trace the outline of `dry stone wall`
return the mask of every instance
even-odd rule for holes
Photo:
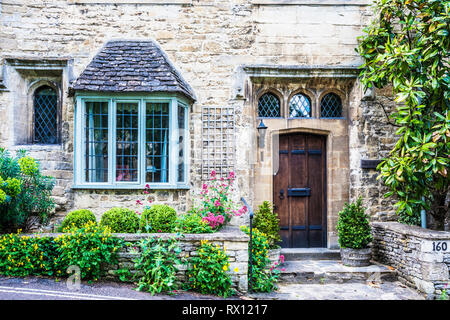
[[[248,288],[248,243],[249,237],[236,228],[228,228],[226,230],[211,234],[186,234],[179,240],[181,251],[180,256],[187,259],[197,255],[197,250],[200,246],[201,240],[207,240],[214,245],[219,245],[222,250],[224,250],[229,257],[230,266],[228,270],[232,280],[232,287],[241,293],[247,292]],[[128,269],[132,274],[136,273],[134,266],[134,261],[139,255],[139,242],[144,239],[153,236],[160,237],[166,239],[176,234],[114,234],[114,236],[124,239],[128,245],[118,252],[118,264],[110,267],[106,274],[108,279],[118,280],[118,276],[115,275],[115,271],[119,269]],[[177,277],[182,282],[186,282],[186,275],[187,265],[180,265]]]
[[[408,285],[426,294],[430,299],[439,297],[444,289],[450,282],[449,271],[450,273],[450,232],[438,231],[434,231],[414,226],[409,226],[394,222],[376,222],[372,224],[372,230],[374,238],[372,244],[373,260],[386,264],[395,268],[398,274],[398,279]]]

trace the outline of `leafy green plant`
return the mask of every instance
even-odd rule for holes
[[[125,282],[133,282],[133,276],[129,269],[123,268],[122,268],[114,271],[114,275],[118,277],[120,281]]]
[[[194,213],[187,213],[177,217],[176,226],[176,231],[182,233],[198,234],[199,233],[212,233],[213,231],[210,225],[202,219],[201,215]]]
[[[113,233],[134,233],[138,231],[139,225],[139,218],[135,212],[129,209],[125,208],[112,208],[103,214],[100,221],[100,225],[109,227]]]
[[[269,258],[268,251],[270,247],[266,234],[256,229],[252,229],[252,253],[249,252],[249,258],[252,254],[252,276],[249,282],[252,281],[252,289],[256,292],[270,292],[277,289],[277,282],[279,277],[280,271],[277,267],[279,262],[275,263],[273,266],[269,266],[271,262]],[[251,233],[248,226],[241,226],[241,230],[248,235]],[[250,271],[250,264],[249,269]]]
[[[450,39],[449,35],[450,13],[450,2],[438,0],[376,0],[373,7],[376,11],[373,22],[364,30],[365,35],[360,37],[357,52],[364,58],[364,63],[361,67],[360,79],[365,88],[382,88],[391,86],[397,105],[387,122],[399,128],[396,132],[399,138],[389,156],[378,165],[381,179],[390,190],[386,193],[386,197],[393,196],[396,201],[397,212],[402,222],[418,224],[421,209],[425,209],[434,219],[434,229],[443,230],[446,217],[450,212],[446,198],[450,188],[449,170],[450,164],[450,105],[449,57]]]
[[[181,252],[177,236],[166,239],[162,239],[158,237],[150,237],[152,238],[143,239],[139,245],[142,251],[141,254],[135,263],[135,269],[143,274],[138,281],[138,291],[147,291],[152,294],[164,292],[172,292],[178,288],[179,284],[176,275],[178,269],[177,265],[181,265],[183,262],[179,256]]]
[[[96,218],[94,214],[89,210],[85,209],[78,209],[80,210],[75,210],[70,212],[64,219],[60,226],[59,225],[58,231],[61,232],[65,229],[70,228],[80,228],[84,226],[87,222],[91,221],[96,223]]]
[[[33,237],[13,233],[3,235],[0,239],[0,274],[7,276],[16,276],[23,277],[32,275],[37,276],[55,276],[59,267],[59,261],[57,251],[57,245],[52,238],[46,237],[42,238],[38,235]]]
[[[261,232],[265,234],[268,240],[270,249],[279,247],[278,244],[281,240],[279,233],[280,232],[279,221],[278,215],[273,212],[270,202],[264,201],[262,205],[259,206],[259,210],[255,212],[255,216],[253,222],[253,227],[257,228]]]
[[[339,214],[337,225],[338,237],[339,244],[341,248],[347,248],[358,249],[367,248],[369,243],[372,241],[371,229],[367,214],[365,213],[365,209],[362,205],[362,199],[360,196],[355,203],[345,203],[343,210]]]
[[[158,204],[154,204],[146,208],[143,212],[141,216],[140,223],[140,227],[141,231],[145,232],[154,233],[159,232],[168,233],[174,231],[175,225],[177,219],[177,215],[175,209],[167,205]]]
[[[186,274],[187,276],[187,288],[197,291],[204,294],[213,294],[225,297],[227,297],[234,294],[234,290],[231,288],[232,284],[231,277],[227,271],[229,267],[229,256],[217,245],[215,246],[206,240],[201,241],[201,245],[197,251],[198,255],[191,257],[189,263],[189,267]]]
[[[58,253],[62,270],[66,270],[69,266],[74,265],[79,266],[81,273],[81,279],[90,279],[97,280],[104,274],[105,266],[117,263],[117,251],[124,245],[122,240],[111,236],[111,228],[107,226],[106,227],[100,226],[90,220],[84,227],[77,229],[71,229],[71,233],[59,235],[54,241],[58,244],[57,253]]]
[[[38,162],[27,156],[24,150],[18,151],[15,157],[11,156],[9,152],[5,148],[0,148],[0,231],[6,232],[10,231],[14,231],[20,228],[26,230],[26,222],[32,216],[39,216],[44,223],[54,208],[54,202],[51,197],[51,193],[55,183],[55,179],[48,176],[43,176],[40,172]]]
[[[441,300],[449,300],[448,287],[448,283],[444,285],[444,290],[443,288],[441,294],[439,298]]]

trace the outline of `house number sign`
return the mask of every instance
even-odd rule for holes
[[[422,244],[421,250],[422,252],[426,252],[443,253],[450,252],[450,241],[445,241],[436,240],[432,241],[423,241]]]

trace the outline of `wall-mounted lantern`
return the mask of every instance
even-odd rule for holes
[[[264,148],[265,136],[267,130],[267,126],[264,124],[262,118],[257,128],[259,135],[259,146],[262,150]]]

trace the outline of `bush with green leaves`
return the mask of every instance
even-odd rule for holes
[[[174,231],[177,218],[177,214],[175,210],[171,207],[167,205],[159,204],[155,204],[148,207],[146,207],[141,216],[140,223],[140,229],[142,232],[153,233],[169,233]]]
[[[269,258],[269,242],[266,234],[256,229],[252,229],[252,253],[249,252],[249,258],[252,254],[252,275],[251,280],[249,277],[249,282],[252,281],[252,288],[254,292],[270,292],[277,289],[277,285],[276,284],[278,280],[280,272],[278,268],[278,261],[274,266],[270,266],[271,261]],[[250,229],[246,226],[241,226],[241,230],[248,235],[250,235]],[[249,271],[250,269],[250,261],[249,263]]]
[[[360,249],[367,248],[369,244],[372,240],[371,229],[368,216],[365,212],[365,209],[362,205],[362,199],[360,196],[355,203],[345,203],[343,210],[339,212],[338,223],[337,221],[338,240],[341,248],[345,248]]]
[[[68,267],[74,265],[79,267],[81,279],[88,279],[97,280],[105,274],[106,266],[117,263],[117,252],[123,245],[123,240],[111,236],[111,228],[107,226],[106,227],[100,226],[90,220],[84,227],[77,229],[72,229],[70,233],[60,235],[54,240],[58,245],[57,250],[60,268],[57,273],[62,275],[61,270],[67,270]]]
[[[80,209],[78,210],[74,210],[69,213],[64,219],[60,226],[59,225],[58,231],[61,232],[66,229],[75,228],[80,228],[87,224],[89,221],[96,223],[96,218],[92,211],[85,209]]]
[[[201,215],[196,213],[189,213],[183,214],[178,216],[176,222],[176,226],[175,230],[176,232],[192,234],[207,233],[211,233],[214,231],[209,224],[205,221],[203,219]]]
[[[270,202],[264,201],[262,205],[259,206],[259,210],[255,212],[255,216],[253,222],[253,227],[257,228],[261,232],[265,233],[271,249],[279,247],[277,243],[281,242],[281,238],[279,234],[280,231],[279,222],[280,221],[277,214],[273,212]]]
[[[140,241],[139,246],[142,251],[140,255],[135,261],[135,269],[141,274],[138,280],[138,291],[147,291],[152,294],[164,292],[171,293],[179,288],[180,283],[176,277],[178,270],[178,266],[184,264],[180,256],[181,250],[177,237],[173,237],[166,239],[162,239],[158,237],[151,237]],[[135,276],[140,274],[137,272]]]
[[[51,177],[42,175],[40,171],[38,162],[32,158],[26,155],[25,150],[19,150],[15,156],[11,156],[9,152],[4,148],[0,148],[0,232],[10,232],[19,229],[27,230],[27,222],[30,217],[35,216],[39,217],[41,221],[45,223],[55,206],[51,193],[55,183],[55,179]]]
[[[373,6],[375,12],[373,20],[364,30],[364,35],[360,37],[357,51],[365,61],[361,67],[360,80],[365,88],[392,88],[392,92],[395,97],[396,106],[392,112],[387,113],[382,103],[378,103],[387,115],[386,124],[397,128],[398,140],[388,156],[378,166],[381,179],[390,190],[386,194],[387,198],[393,196],[401,222],[418,224],[421,209],[425,209],[433,218],[433,229],[444,230],[445,221],[450,212],[447,198],[450,188],[450,94],[449,68],[450,48],[450,2],[439,0],[375,0]]]
[[[57,243],[51,238],[46,237],[42,238],[38,235],[33,237],[27,235],[15,234],[11,233],[0,236],[0,274],[13,277],[40,276],[53,276],[57,275],[59,268],[59,256],[57,252]]]
[[[111,228],[111,232],[116,233],[134,233],[138,231],[139,227],[139,218],[135,211],[125,208],[112,208],[104,213],[101,218],[100,223],[101,226],[107,226]]]
[[[186,274],[187,276],[187,282],[186,287],[203,294],[213,294],[225,297],[227,297],[234,294],[234,290],[231,288],[232,284],[231,276],[227,271],[230,266],[229,263],[229,258],[225,251],[221,249],[219,245],[213,245],[206,240],[202,240],[201,245],[197,251],[198,255],[192,257],[189,261],[189,267]],[[236,273],[239,270],[235,270]]]

